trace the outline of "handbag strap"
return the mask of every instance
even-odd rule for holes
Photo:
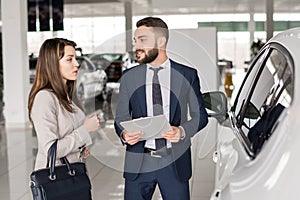
[[[58,140],[56,139],[55,141],[50,147],[48,151],[47,160],[47,166],[45,167],[49,168],[50,173],[49,178],[52,180],[56,179],[55,172],[55,164],[56,160],[57,144]],[[75,174],[74,170],[72,170],[69,162],[67,158],[66,157],[62,157],[61,159],[60,157],[61,162],[67,166],[69,174],[73,176]]]
[[[55,179],[55,173],[54,175],[55,167],[56,158],[57,142],[58,140],[56,139],[55,141],[50,147],[48,151],[47,160],[47,166],[45,167],[49,168],[50,172],[50,179]]]
[[[68,169],[68,173],[72,176],[75,175],[75,171],[72,169],[70,164],[67,158],[65,157],[61,157],[63,158],[60,158],[61,163],[66,165]]]

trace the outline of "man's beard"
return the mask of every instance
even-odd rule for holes
[[[156,47],[150,50],[146,53],[145,50],[136,50],[139,51],[143,51],[145,55],[146,56],[142,59],[137,61],[141,64],[145,64],[150,63],[156,59],[158,55],[158,49]]]

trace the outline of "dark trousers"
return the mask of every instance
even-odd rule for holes
[[[164,200],[190,200],[189,187],[189,181],[183,182],[179,181],[177,177],[174,165],[172,161],[171,156],[160,158],[156,158],[146,154],[144,157],[141,173],[139,175],[134,181],[126,180],[125,178],[125,200],[151,200],[157,184],[159,188],[163,199]]]

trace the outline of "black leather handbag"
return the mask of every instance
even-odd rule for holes
[[[91,183],[87,173],[85,163],[79,162],[73,163],[69,163],[66,157],[60,159],[63,165],[55,166],[56,157],[57,139],[51,146],[48,151],[47,165],[46,168],[37,170],[32,172],[30,176],[30,186],[33,197],[34,200],[91,200]]]

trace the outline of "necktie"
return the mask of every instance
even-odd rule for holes
[[[158,115],[163,114],[163,104],[162,100],[161,87],[158,78],[158,74],[159,70],[163,69],[162,67],[154,68],[150,67],[150,69],[154,71],[154,73],[152,81],[152,94],[153,110],[153,114],[154,116]],[[155,139],[156,150],[158,150],[166,146],[166,140],[163,138],[159,138],[161,139]]]

